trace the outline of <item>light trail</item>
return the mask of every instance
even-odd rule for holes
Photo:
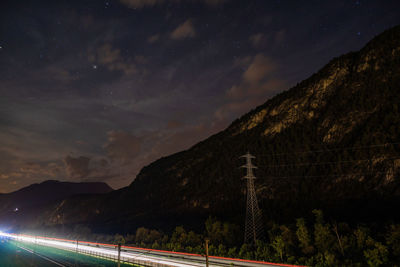
[[[121,262],[138,264],[138,265],[175,267],[188,267],[205,266],[205,256],[197,254],[185,253],[133,247],[125,246],[121,246],[120,258]],[[83,254],[87,254],[116,261],[118,258],[118,250],[116,245],[72,240],[35,236],[6,233],[0,231],[0,237],[5,237],[13,239],[17,241],[51,247],[72,251]],[[273,266],[300,267],[295,265],[271,263],[267,262],[229,258],[213,256],[209,256],[209,262],[211,267],[234,266],[260,267]]]

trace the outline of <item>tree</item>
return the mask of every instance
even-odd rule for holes
[[[125,239],[122,235],[118,234],[117,233],[114,237],[114,242],[112,243],[117,244],[119,244],[124,245],[125,243]]]
[[[400,260],[400,225],[390,225],[389,233],[387,234],[386,239],[387,244],[390,246],[392,252],[394,257],[398,259],[396,260]]]
[[[314,235],[315,245],[318,251],[322,253],[329,251],[331,251],[334,243],[335,242],[335,238],[332,233],[330,229],[331,229],[329,225],[324,223],[323,214],[321,210],[312,210],[315,215],[316,221],[314,225]]]
[[[228,246],[233,246],[237,244],[239,235],[238,233],[240,228],[236,225],[228,223],[227,222],[223,223],[217,220],[213,217],[210,217],[206,220],[205,225],[205,236],[209,238],[210,239],[210,243],[216,244],[220,244],[222,243]]]
[[[368,238],[366,244],[372,248],[367,249],[364,251],[364,255],[369,266],[380,266],[385,264],[388,263],[388,249],[381,243],[376,241],[371,238]]]
[[[187,236],[187,245],[194,247],[198,245],[202,244],[202,239],[201,235],[196,234],[194,231],[189,231],[188,235]]]
[[[313,253],[314,249],[311,244],[311,240],[309,232],[305,222],[304,218],[298,218],[296,222],[297,229],[296,231],[296,235],[299,242],[299,246],[304,254],[309,254]]]
[[[146,239],[145,239],[148,244],[152,244],[158,241],[162,238],[162,234],[158,231],[153,229],[151,230],[150,230]]]
[[[91,232],[90,228],[84,225],[83,225],[77,224],[79,225],[75,225],[73,232],[75,233],[76,237],[76,239],[83,239],[83,240],[87,239],[91,236]]]
[[[275,237],[271,245],[275,251],[277,256],[278,256],[281,262],[283,262],[283,257],[285,250],[285,244],[283,239],[281,235],[279,235]]]
[[[144,227],[141,227],[136,230],[135,240],[137,244],[139,244],[143,242],[144,243],[146,241],[147,237],[149,234],[149,229],[148,229]]]
[[[253,255],[251,247],[247,244],[243,244],[240,249],[239,252],[239,258],[244,259],[252,259],[253,257]]]

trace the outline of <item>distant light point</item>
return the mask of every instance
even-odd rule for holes
[[[97,65],[93,65],[93,67],[92,65],[93,69],[97,69]]]
[[[361,32],[357,32],[357,35],[360,36],[361,34]]]

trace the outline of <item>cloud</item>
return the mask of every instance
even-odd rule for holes
[[[148,36],[147,42],[150,43],[154,43],[158,41],[159,41],[160,37],[160,34],[155,34],[153,35],[149,37]]]
[[[166,124],[164,128],[143,132],[139,135],[134,135],[124,131],[112,131],[108,132],[108,139],[106,143],[103,147],[107,153],[107,162],[103,168],[99,168],[99,162],[97,165],[89,168],[94,170],[87,179],[95,181],[106,181],[112,185],[118,185],[122,182],[132,182],[141,169],[148,164],[162,157],[188,148],[200,140],[205,138],[221,129],[221,125],[208,123],[200,123],[188,125],[180,121],[172,120]]]
[[[121,163],[126,163],[137,157],[141,150],[141,144],[144,140],[129,133],[122,131],[116,131],[114,130],[107,133],[108,137],[108,142],[104,146],[108,156],[111,160],[118,161],[123,162]]]
[[[258,83],[276,68],[275,64],[267,57],[262,54],[257,54],[253,59],[252,63],[250,65],[243,75],[243,77],[244,81],[252,84],[256,84]]]
[[[193,38],[196,34],[196,33],[191,20],[189,19],[187,20],[176,28],[170,35],[170,38],[176,40],[180,40],[188,38]]]
[[[137,65],[133,62],[128,60],[121,56],[120,50],[112,47],[112,45],[107,43],[94,50],[96,51],[90,50],[89,53],[89,61],[95,64],[99,64],[105,66],[108,70],[113,71],[121,71],[128,75],[134,74],[138,73]]]
[[[6,168],[0,166],[0,179],[8,180],[10,185],[16,185],[12,182],[23,181],[28,184],[42,180],[51,179],[57,179],[59,180],[65,178],[65,169],[62,162],[29,162],[13,161],[9,161],[8,164],[11,165]],[[3,188],[8,192],[13,190],[10,188]]]
[[[113,172],[113,167],[109,164],[108,160],[102,157],[97,157],[91,158],[83,156],[75,157],[68,156],[64,159],[65,167],[69,179],[81,182],[98,182],[100,181],[104,182],[108,182],[114,178],[119,174]]]
[[[172,120],[168,121],[168,122],[166,126],[167,129],[175,129],[179,128],[183,126],[183,123],[179,121],[175,120]]]
[[[98,158],[92,158],[89,163],[88,167],[90,174],[84,177],[81,177],[81,181],[90,182],[98,182],[100,181],[105,182],[109,182],[113,180],[117,175],[115,172],[113,174],[114,169],[113,167],[106,158],[100,157],[96,157]]]
[[[274,93],[278,90],[283,88],[282,87],[285,83],[279,79],[271,79],[256,85],[252,86],[248,84],[244,83],[237,85],[232,86],[227,92],[227,94],[231,99],[235,99],[244,98],[244,99],[253,97],[258,99],[259,96],[267,95],[273,93]]]
[[[0,174],[0,179],[6,179],[10,178],[10,175],[6,174]]]
[[[235,85],[230,88],[227,92],[228,100],[223,106],[217,109],[214,115],[219,120],[225,120],[228,118],[240,116],[244,113],[249,111],[259,105],[263,104],[267,99],[285,88],[286,88],[286,82],[282,80],[278,79],[271,79],[260,84],[253,86],[243,83],[239,85]]]
[[[247,64],[242,75],[240,82],[234,85],[226,91],[226,102],[219,108],[218,108],[214,114],[217,120],[225,120],[233,115],[237,116],[265,102],[267,98],[286,87],[286,83],[284,80],[277,78],[277,74],[278,66],[268,57],[260,53],[250,59],[246,57],[242,59],[236,59],[234,65],[243,68],[245,64]]]
[[[70,156],[67,156],[64,160],[66,167],[67,172],[70,177],[73,178],[80,178],[87,177],[90,173],[89,166],[90,158],[82,156],[78,157],[79,158],[74,158]]]

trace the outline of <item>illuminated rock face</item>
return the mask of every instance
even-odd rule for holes
[[[399,165],[395,158],[400,158],[400,148],[394,144],[400,140],[400,27],[396,27],[376,37],[358,52],[350,53],[334,59],[318,72],[291,89],[278,95],[235,121],[225,130],[199,143],[188,150],[160,159],[143,168],[132,184],[126,188],[98,197],[74,197],[46,208],[37,218],[36,222],[71,223],[94,223],[111,228],[116,227],[129,230],[139,226],[169,227],[187,223],[202,225],[206,216],[215,215],[220,218],[241,222],[245,208],[245,185],[241,179],[243,172],[239,167],[244,164],[237,158],[249,150],[256,158],[256,188],[261,207],[270,219],[292,220],[315,208],[326,208],[338,215],[363,216],[378,216],[376,211],[380,210],[382,219],[395,213],[385,210],[396,205],[384,205],[379,201],[384,195],[386,204],[400,196]],[[364,211],[362,205],[354,206],[369,200],[375,206],[366,206]],[[389,143],[387,146],[372,146]]]

